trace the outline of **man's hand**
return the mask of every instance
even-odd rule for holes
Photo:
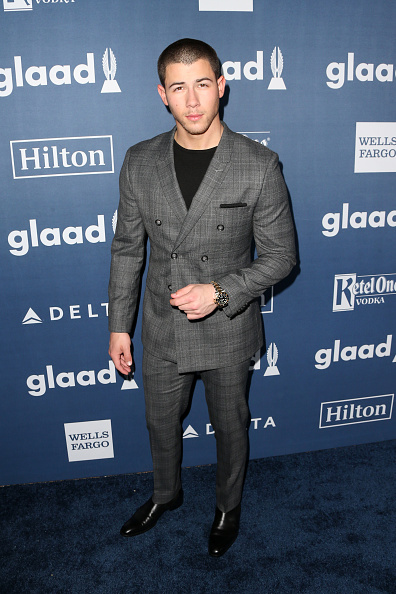
[[[170,305],[177,307],[186,314],[189,320],[194,320],[203,318],[207,316],[215,310],[217,306],[214,302],[215,294],[215,290],[212,284],[191,284],[180,289],[176,292],[171,294],[172,299],[170,301]]]
[[[128,333],[120,333],[110,332],[109,354],[117,370],[126,376],[130,373],[132,364],[131,348],[131,340]]]

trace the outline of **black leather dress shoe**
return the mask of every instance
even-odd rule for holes
[[[170,501],[164,504],[157,504],[153,502],[151,498],[139,508],[135,513],[121,528],[120,533],[122,536],[131,537],[141,534],[153,528],[164,512],[176,509],[182,505],[183,501],[183,493],[182,488],[177,495]]]
[[[210,532],[208,548],[209,554],[214,557],[220,557],[228,550],[235,541],[238,535],[239,529],[239,522],[241,510],[241,506],[240,504],[231,511],[225,513],[216,507],[215,518]]]

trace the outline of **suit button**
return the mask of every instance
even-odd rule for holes
[[[171,254],[171,258],[173,259],[177,259],[178,256],[177,253],[176,254],[175,252]]]
[[[156,225],[159,226],[162,224],[162,221],[158,219],[156,220],[155,221]]]
[[[172,285],[170,284],[169,283],[168,288],[171,292],[172,288]]]
[[[201,258],[201,261],[204,262],[208,261],[208,257],[207,255],[203,255]]]
[[[224,229],[224,225],[220,224],[218,226],[217,224],[217,228],[219,231],[223,231]]]

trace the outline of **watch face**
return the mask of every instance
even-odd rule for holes
[[[224,293],[219,293],[217,297],[217,302],[219,307],[225,307],[228,303],[228,296]]]

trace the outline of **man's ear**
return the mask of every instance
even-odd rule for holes
[[[224,94],[226,81],[223,75],[221,75],[217,81],[218,88],[219,94],[219,98],[222,98]]]
[[[168,106],[168,102],[166,96],[165,88],[162,85],[158,84],[157,89],[160,96],[163,102],[166,106]]]

